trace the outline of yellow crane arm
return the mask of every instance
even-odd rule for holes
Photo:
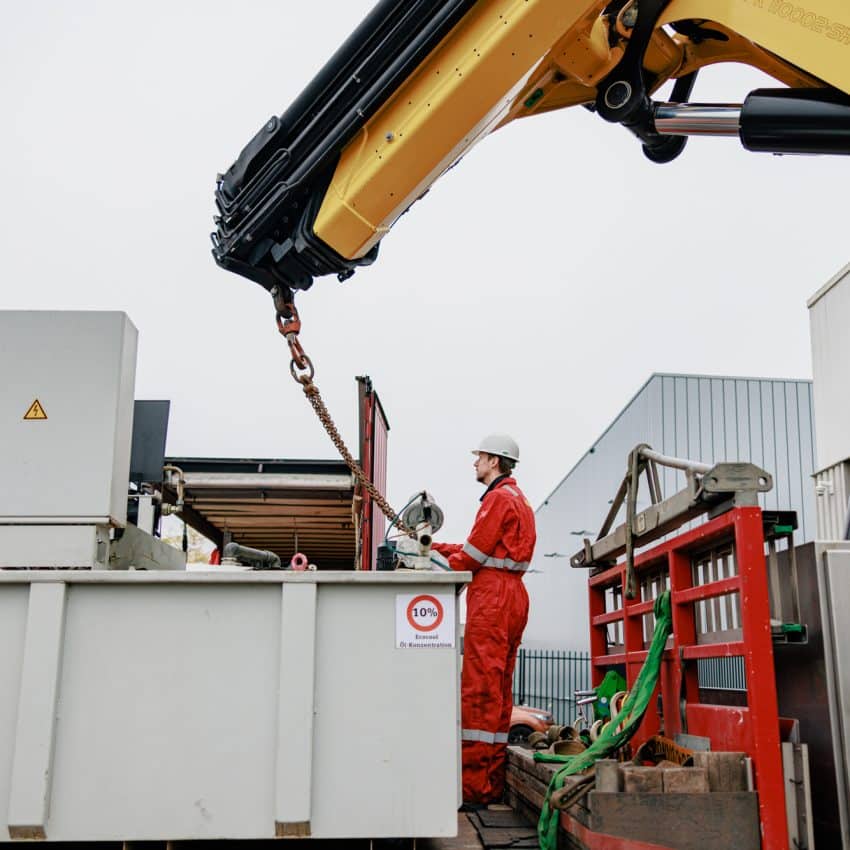
[[[688,134],[737,134],[749,149],[788,153],[850,153],[850,10],[839,0],[669,0],[382,0],[287,113],[270,119],[218,183],[216,197],[219,208],[213,253],[219,264],[271,288],[305,289],[317,275],[335,273],[344,278],[375,259],[379,242],[400,215],[479,140],[511,120],[582,104],[610,122],[623,124],[638,137],[648,158],[667,163],[681,152]],[[697,70],[719,62],[745,63],[766,72],[786,88],[753,92],[738,106],[687,103]],[[676,80],[670,104],[655,104],[650,95],[671,78]]]

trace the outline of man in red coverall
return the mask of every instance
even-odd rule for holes
[[[462,674],[462,758],[463,800],[466,807],[473,807],[501,801],[504,793],[506,751],[512,706],[512,679],[516,655],[527,620],[529,603],[522,577],[532,558],[536,537],[534,511],[510,474],[519,459],[519,445],[508,435],[493,434],[484,439],[475,453],[476,479],[486,487],[472,530],[464,544],[433,544],[433,549],[446,557],[452,570],[473,571],[473,578],[467,590],[467,607]]]

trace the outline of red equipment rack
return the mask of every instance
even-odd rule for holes
[[[788,838],[774,666],[762,510],[757,507],[736,508],[644,552],[634,560],[640,590],[639,599],[624,598],[625,564],[618,564],[589,578],[589,602],[593,685],[598,685],[609,667],[622,664],[630,688],[644,662],[654,626],[653,599],[666,588],[671,591],[673,630],[663,659],[657,692],[650,705],[655,705],[660,691],[663,717],[649,708],[632,742],[635,747],[659,731],[671,738],[680,732],[710,738],[712,750],[745,752],[752,758],[755,786],[758,793],[762,843],[764,850],[788,850]],[[746,705],[719,705],[702,702],[696,660],[737,657],[742,657],[746,681]]]

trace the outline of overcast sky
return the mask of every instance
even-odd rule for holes
[[[427,486],[448,513],[443,539],[463,539],[478,505],[469,449],[489,431],[509,431],[522,446],[518,478],[536,507],[653,371],[808,378],[810,361],[805,299],[848,261],[847,160],[749,154],[735,140],[691,140],[682,158],[664,167],[647,162],[631,134],[578,108],[518,122],[484,140],[384,239],[379,261],[344,284],[324,278],[300,298],[304,345],[316,363],[318,383],[348,442],[356,449],[355,375],[370,374],[391,420],[388,497],[399,507],[414,490]],[[367,0],[196,2],[38,2],[5,4],[0,40],[0,247],[3,265],[0,309],[105,309],[126,311],[140,331],[136,397],[172,399],[168,453],[198,456],[332,458],[333,447],[288,374],[288,358],[265,290],[216,266],[209,254],[214,182],[269,116],[283,111],[373,5]],[[737,102],[766,79],[746,68],[728,67],[702,71],[694,100]]]

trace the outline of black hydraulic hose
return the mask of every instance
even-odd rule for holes
[[[227,543],[222,551],[225,558],[232,558],[260,568],[271,569],[282,569],[280,557],[271,551],[265,550],[260,550],[244,546],[234,542]]]

